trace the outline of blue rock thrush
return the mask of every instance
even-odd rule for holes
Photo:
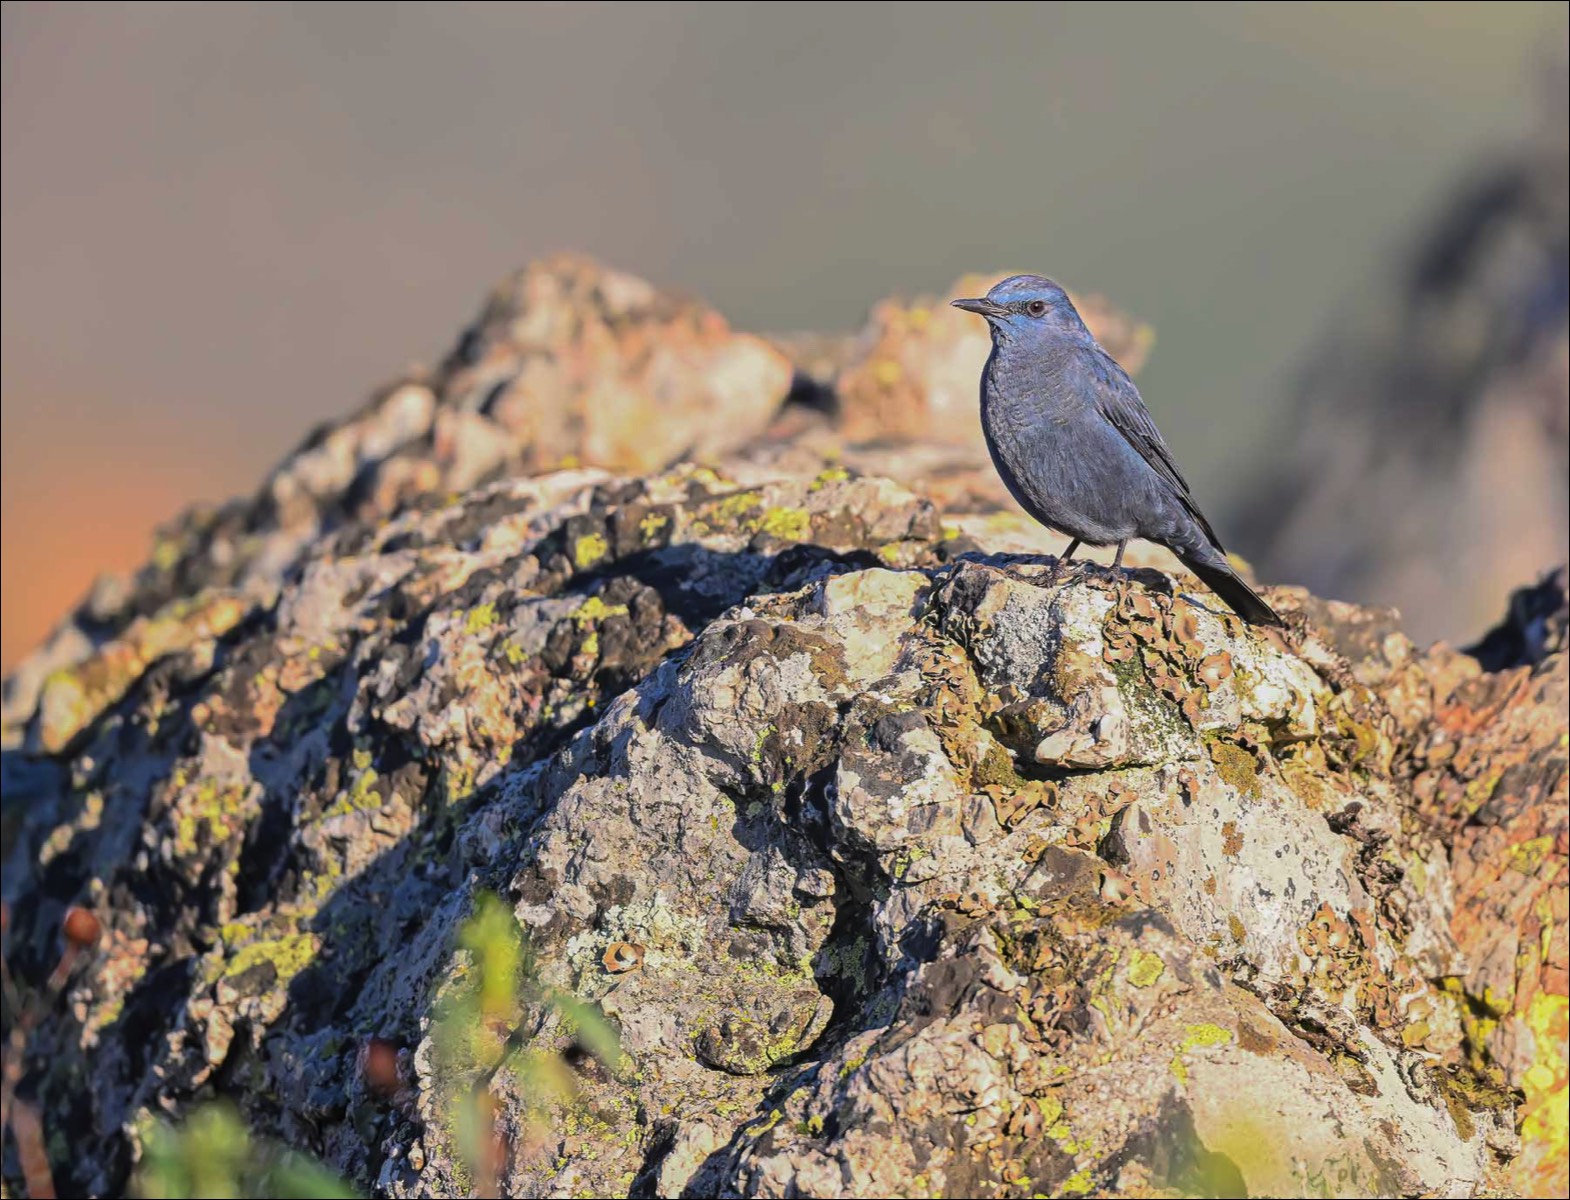
[[[1073,539],[1052,574],[1083,544],[1118,547],[1114,567],[1120,567],[1127,542],[1137,537],[1166,546],[1241,617],[1253,624],[1282,625],[1279,616],[1235,572],[1126,372],[1096,342],[1062,288],[1045,277],[1021,274],[998,283],[985,298],[955,300],[954,305],[986,318],[994,344],[981,381],[981,421],[993,462],[1008,490],[1033,518]]]

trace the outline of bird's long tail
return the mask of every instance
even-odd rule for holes
[[[1195,574],[1237,614],[1250,624],[1281,627],[1284,623],[1277,613],[1244,581],[1222,556],[1207,560],[1194,556],[1182,555],[1182,562]]]

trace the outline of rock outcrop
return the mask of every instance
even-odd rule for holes
[[[1474,654],[1410,642],[1393,615],[1269,588],[1287,631],[1250,630],[1186,576],[1082,567],[1053,584],[1008,515],[860,471],[876,445],[824,462],[812,449],[834,417],[786,398],[785,358],[704,318],[631,330],[595,315],[618,287],[639,312],[673,311],[638,286],[595,284],[574,264],[575,299],[549,321],[555,361],[584,362],[572,395],[625,395],[629,356],[595,346],[614,327],[675,373],[645,395],[705,418],[647,455],[711,460],[655,470],[578,432],[544,445],[533,354],[514,298],[434,387],[405,383],[283,464],[257,499],[177,526],[134,582],[101,592],[11,684],[7,711],[7,964],[22,986],[44,988],[73,905],[99,922],[11,1063],[63,1194],[121,1193],[155,1121],[228,1096],[252,1124],[378,1194],[654,1195],[1531,1194],[1564,1186],[1567,867],[1564,575],[1548,578]],[[467,930],[493,894],[527,940],[503,974],[506,1053],[465,1073],[451,1013],[498,969]],[[463,449],[468,425],[512,446],[511,457]],[[738,427],[726,432],[708,410],[734,387]],[[460,1116],[477,1095],[489,1117],[485,1138]],[[556,469],[568,445],[609,465]],[[594,1041],[599,1013],[618,1034],[614,1053]]]
[[[297,565],[312,543],[348,523],[381,521],[411,502],[454,495],[490,479],[587,464],[636,473],[666,466],[684,456],[713,459],[756,437],[778,410],[792,387],[792,366],[782,352],[758,337],[731,332],[723,317],[705,305],[661,293],[645,281],[574,255],[561,255],[519,271],[498,285],[436,372],[413,374],[378,392],[357,413],[319,428],[275,470],[255,495],[217,508],[192,510],[160,531],[149,562],[129,582],[107,577],[37,653],[7,679],[3,710],[7,745],[32,709],[50,673],[80,662],[109,639],[134,648],[147,660],[163,652],[165,638],[181,635],[153,620],[173,602],[215,588],[264,600]],[[64,720],[39,730],[49,748],[74,731],[78,699],[68,694],[43,699]],[[136,667],[126,666],[93,686],[116,690]]]

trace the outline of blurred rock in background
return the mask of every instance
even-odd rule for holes
[[[1543,116],[1532,140],[1484,165],[1451,199],[1388,292],[1347,307],[1342,324],[1316,353],[1298,389],[1285,451],[1289,466],[1264,478],[1232,524],[1255,551],[1263,577],[1301,582],[1320,594],[1397,606],[1417,639],[1472,637],[1500,608],[1512,585],[1565,555],[1567,532],[1567,291],[1567,99],[1564,56],[1545,75]]]

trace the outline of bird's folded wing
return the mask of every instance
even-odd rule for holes
[[[1222,551],[1220,542],[1208,521],[1199,509],[1186,480],[1175,463],[1159,431],[1150,417],[1135,385],[1120,365],[1103,352],[1096,355],[1096,397],[1101,415],[1134,447],[1150,466],[1171,488],[1174,495],[1200,526],[1215,547]]]

